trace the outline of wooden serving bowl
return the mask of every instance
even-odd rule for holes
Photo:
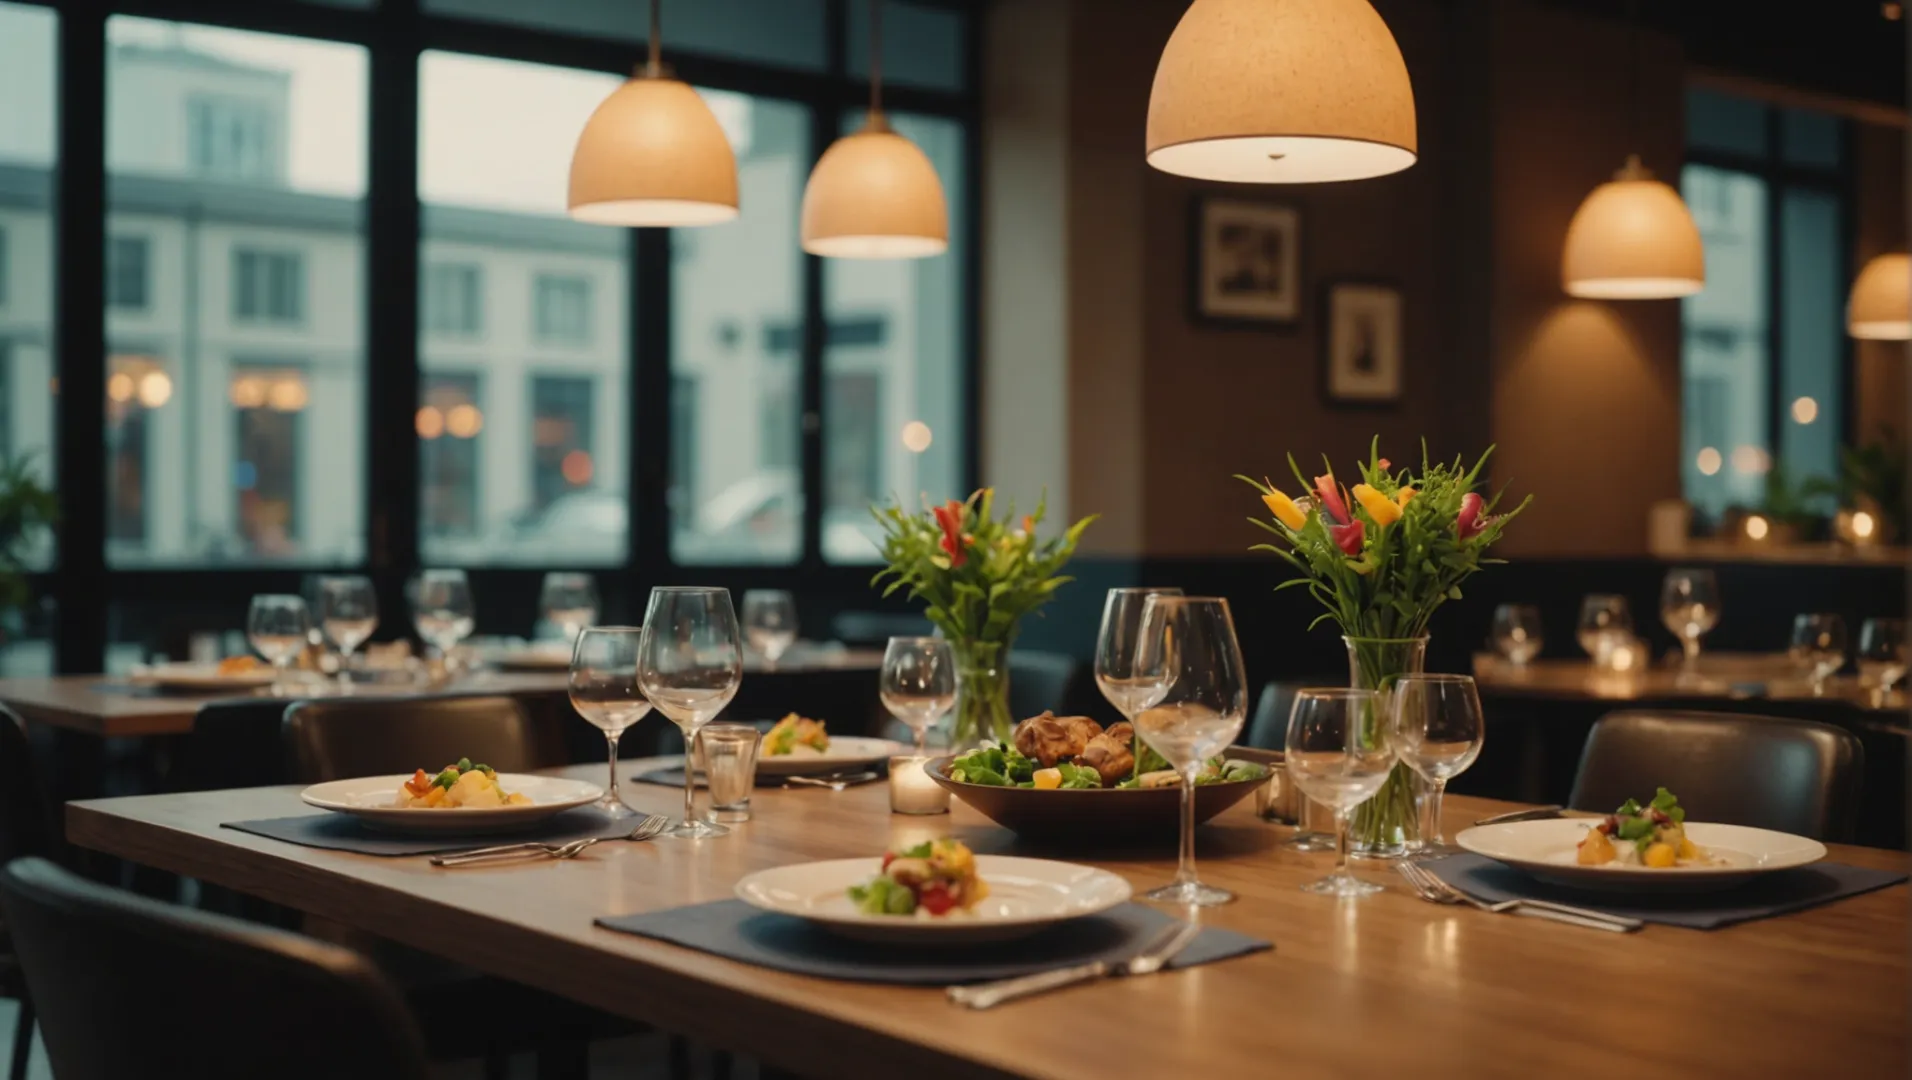
[[[1117,844],[1129,839],[1173,841],[1178,832],[1181,794],[1179,787],[1140,789],[1065,789],[1047,790],[966,783],[950,779],[947,771],[953,756],[945,755],[926,762],[925,770],[934,781],[1001,826],[1025,838],[1040,841],[1068,840],[1076,844],[1090,839],[1100,845]],[[1198,785],[1195,794],[1195,820],[1198,825],[1218,815],[1269,781],[1264,778]]]

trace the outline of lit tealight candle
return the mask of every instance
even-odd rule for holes
[[[891,808],[894,813],[923,815],[946,813],[949,808],[949,793],[926,772],[925,764],[930,759],[914,756],[897,756],[889,759],[889,787]]]

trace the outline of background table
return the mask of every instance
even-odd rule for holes
[[[1285,834],[1239,805],[1199,832],[1202,876],[1239,893],[1239,902],[1200,914],[1204,921],[1275,940],[1277,951],[1183,972],[1070,990],[979,1014],[951,1007],[938,991],[823,981],[758,969],[592,926],[594,917],[725,898],[745,872],[805,860],[874,855],[891,845],[947,830],[985,852],[1032,853],[966,807],[928,820],[890,816],[881,783],[840,792],[760,790],[756,819],[717,841],[600,845],[579,859],[446,872],[417,859],[380,859],[291,846],[219,827],[221,822],[299,812],[294,789],[272,788],[107,800],[70,806],[67,832],[75,843],[254,894],[812,1075],[1112,1077],[1348,1076],[1493,1077],[1900,1076],[1906,1060],[1907,892],[1903,885],[1800,914],[1705,933],[1658,926],[1625,936],[1423,903],[1397,887],[1357,903],[1306,895],[1297,886],[1325,872],[1330,858],[1280,851]],[[1172,875],[1172,852],[1078,855],[1145,888]],[[671,813],[680,795],[659,785],[631,784],[625,797],[640,809]],[[1456,797],[1447,804],[1450,830],[1507,805]],[[1904,866],[1897,854],[1838,847],[1833,858],[1870,866]],[[1649,1018],[1631,1038],[1615,1004],[1629,1016]]]

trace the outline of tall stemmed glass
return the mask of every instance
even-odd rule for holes
[[[1398,677],[1391,689],[1390,741],[1396,757],[1428,781],[1431,788],[1423,800],[1420,854],[1448,854],[1442,829],[1441,808],[1447,780],[1465,771],[1478,758],[1484,739],[1484,717],[1475,681],[1471,676],[1447,674],[1408,674]]]
[[[437,649],[449,666],[452,651],[458,643],[471,634],[475,626],[475,603],[465,571],[456,569],[430,569],[420,573],[414,595],[414,624],[421,638]]]
[[[378,625],[378,608],[376,592],[370,579],[362,575],[325,576],[319,583],[320,608],[319,619],[324,634],[340,652],[338,677],[341,688],[349,688],[351,684],[349,671],[353,654],[357,647],[370,637]]]
[[[798,635],[798,617],[794,598],[788,591],[754,589],[745,591],[742,614],[747,642],[769,665],[774,666],[795,643]]]
[[[1133,723],[1135,716],[1145,704],[1152,687],[1148,680],[1137,676],[1138,643],[1142,633],[1143,610],[1149,596],[1182,596],[1182,590],[1174,587],[1142,587],[1138,588],[1111,588],[1107,595],[1095,655],[1094,670],[1097,684],[1104,697],[1125,719]]]
[[[1841,615],[1830,613],[1811,613],[1796,615],[1789,651],[1790,658],[1807,674],[1813,696],[1824,696],[1827,679],[1845,665],[1847,638],[1846,626]]]
[[[618,745],[622,732],[642,719],[653,708],[639,686],[638,669],[642,627],[588,627],[577,636],[568,678],[569,701],[583,718],[603,731],[607,740],[610,769],[605,796],[594,805],[614,819],[632,816],[635,812],[620,800],[618,788]]]
[[[1248,707],[1243,661],[1226,599],[1152,594],[1144,599],[1133,676],[1146,691],[1138,694],[1134,726],[1138,738],[1159,753],[1181,777],[1181,835],[1178,868],[1174,882],[1143,894],[1148,900],[1204,906],[1225,904],[1235,898],[1231,892],[1201,883],[1196,876],[1194,844],[1195,778],[1206,761],[1227,747],[1241,730]]]
[[[599,599],[594,579],[590,574],[575,572],[548,572],[542,580],[539,603],[540,613],[545,620],[558,627],[567,643],[574,643],[583,631],[598,621]]]
[[[656,587],[650,593],[639,652],[639,686],[651,703],[681,730],[685,746],[685,818],[669,834],[687,840],[724,835],[730,831],[727,827],[698,820],[694,812],[693,752],[696,736],[703,726],[719,714],[737,692],[742,678],[742,650],[737,619],[727,589],[696,587]]]
[[[1660,601],[1661,614],[1664,625],[1680,640],[1684,653],[1684,664],[1689,671],[1697,668],[1701,638],[1718,624],[1722,612],[1718,586],[1714,573],[1707,569],[1677,568],[1668,572],[1664,580]]]
[[[1906,675],[1908,665],[1907,624],[1903,618],[1867,618],[1862,626],[1859,638],[1857,661],[1862,685],[1871,687],[1876,707],[1883,707],[1892,690]]]
[[[265,594],[252,597],[248,618],[247,629],[249,643],[275,668],[271,691],[274,696],[285,696],[288,692],[286,674],[292,661],[307,647],[310,624],[308,607],[303,597],[289,594]]]
[[[1526,665],[1537,657],[1545,644],[1539,610],[1536,606],[1520,604],[1501,604],[1496,607],[1492,617],[1491,639],[1496,653],[1514,665]]]
[[[1577,639],[1583,650],[1597,662],[1602,662],[1618,646],[1631,638],[1633,625],[1629,606],[1625,597],[1611,594],[1590,594],[1583,598],[1577,629]]]
[[[949,641],[935,637],[905,637],[889,638],[880,673],[880,699],[889,712],[914,732],[916,756],[924,757],[927,731],[933,723],[953,706],[956,694],[956,672],[954,656]]]
[[[1308,688],[1297,691],[1285,744],[1286,765],[1297,787],[1307,796],[1331,808],[1335,817],[1338,856],[1333,874],[1303,887],[1304,891],[1354,898],[1381,890],[1381,886],[1355,878],[1347,871],[1348,833],[1352,808],[1379,792],[1393,765],[1395,756],[1390,746],[1382,696],[1374,690],[1347,688]]]

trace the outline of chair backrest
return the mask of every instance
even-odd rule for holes
[[[362,1076],[423,1078],[427,1068],[423,1044],[405,1002],[369,961],[348,950],[301,936],[178,907],[88,882],[36,857],[0,869],[0,904],[11,922],[54,1073],[61,1080],[135,1080],[142,1077],[265,1077],[292,1080]]]
[[[56,850],[55,832],[44,792],[37,773],[31,744],[26,735],[23,720],[10,708],[0,704],[0,863],[26,855],[49,856]]]
[[[516,701],[503,695],[380,699],[337,698],[297,703],[286,712],[284,735],[295,782],[311,783],[352,777],[436,769],[465,756],[501,771],[521,772],[566,764],[562,735],[550,723],[536,723]]]
[[[1269,681],[1263,687],[1240,742],[1246,746],[1272,750],[1284,750],[1287,730],[1296,694],[1303,687],[1337,686],[1337,679],[1329,677],[1310,680]]]
[[[170,789],[177,791],[199,791],[290,784],[282,725],[290,704],[282,699],[242,698],[209,702],[198,709]]]
[[[1041,714],[1044,710],[1062,713],[1070,709],[1069,692],[1079,666],[1078,662],[1068,654],[1034,651],[1011,651],[1009,665],[1009,693],[1012,722]]]
[[[1863,750],[1854,735],[1826,723],[1744,715],[1697,712],[1624,711],[1607,714],[1595,723],[1585,745],[1569,801],[1573,809],[1609,813],[1628,798],[1648,799],[1660,785],[1672,791],[1693,819],[1773,829],[1819,839],[1848,839],[1854,826],[1863,769]]]

